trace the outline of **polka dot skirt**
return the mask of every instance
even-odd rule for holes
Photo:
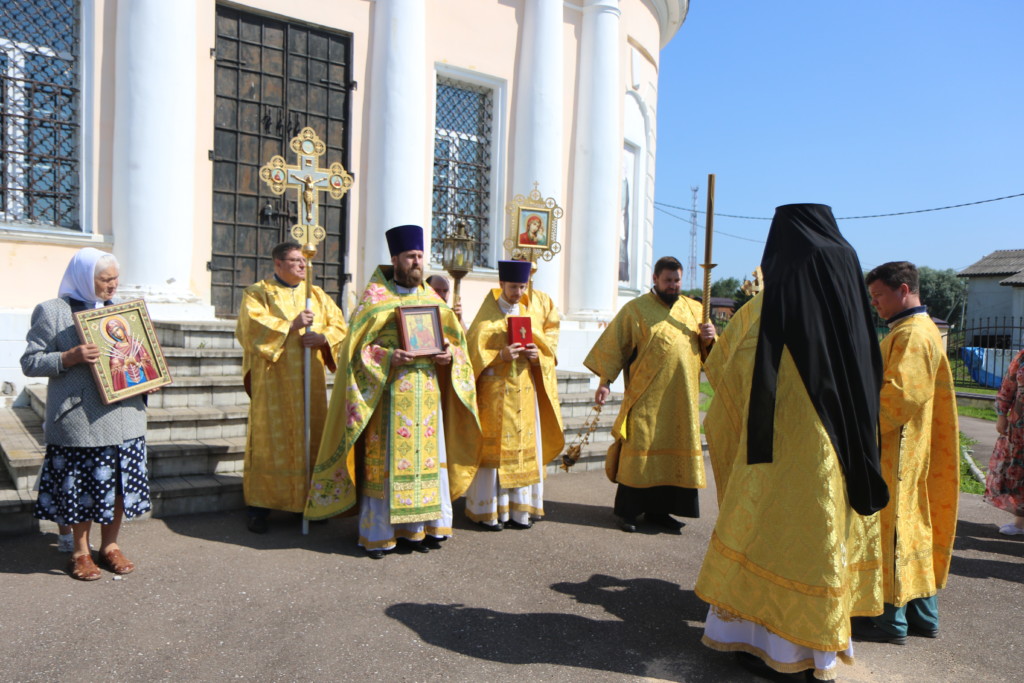
[[[34,517],[64,524],[72,524],[91,521],[106,525],[114,521],[115,498],[122,495],[125,517],[129,519],[150,511],[151,505],[147,468],[145,437],[139,437],[114,446],[92,447],[70,447],[48,444],[39,480],[39,493],[34,508]]]

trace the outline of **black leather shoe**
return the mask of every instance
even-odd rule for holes
[[[743,651],[739,651],[734,653],[737,663],[749,672],[760,678],[778,682],[814,680],[813,673],[813,669],[794,673],[785,674],[774,670],[758,657]]]
[[[939,630],[920,627],[918,627],[912,624],[908,624],[908,633],[914,636],[934,639],[939,637]]]
[[[441,539],[431,536],[427,535],[421,543],[425,547],[431,550],[437,550],[441,548]]]
[[[520,530],[524,530],[532,528],[533,524],[532,522],[528,522],[524,524],[510,519],[510,520],[504,523],[504,528],[510,528]]]
[[[383,558],[385,554],[385,551],[381,549],[369,549],[365,551],[369,558],[374,560],[378,560]]]
[[[670,531],[680,531],[685,525],[685,523],[675,519],[668,514],[658,514],[646,513],[645,516],[646,521]]]
[[[869,618],[865,617],[856,617],[851,619],[851,624],[852,638],[857,641],[868,642],[887,643],[897,645],[903,645],[907,642],[907,637],[893,634],[880,627]]]
[[[413,541],[403,538],[399,538],[396,542],[400,545],[407,547],[414,552],[423,553],[429,553],[429,548],[419,541]]]
[[[632,533],[637,531],[636,520],[634,519],[620,519],[619,526],[621,530],[628,533]]]
[[[494,531],[494,532],[503,530],[504,526],[500,521],[494,524],[489,524],[481,521],[475,523],[476,525],[484,530],[489,531]]]
[[[258,534],[264,534],[268,532],[269,526],[267,517],[260,515],[249,515],[247,519],[247,528],[250,532]]]

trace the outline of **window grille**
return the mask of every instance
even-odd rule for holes
[[[494,94],[491,88],[461,82],[445,77],[438,77],[436,89],[436,115],[433,176],[431,261],[441,263],[442,240],[461,218],[467,222],[467,230],[477,239],[475,266],[490,266],[491,238],[489,223],[491,200],[493,104]]]
[[[78,0],[4,0],[0,5],[0,223],[30,224],[80,229],[79,207],[79,93],[77,73],[79,20]]]

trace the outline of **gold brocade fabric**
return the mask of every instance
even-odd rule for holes
[[[555,359],[559,323],[557,311],[544,294],[547,306],[539,296],[541,292],[534,290],[520,299],[518,316],[530,316],[533,339],[540,353],[539,366],[532,366],[524,356],[511,363],[500,360],[500,352],[509,342],[507,318],[497,303],[502,291],[496,288],[486,297],[468,332],[469,351],[477,381],[477,389],[483,435],[478,458],[481,466],[498,468],[501,488],[517,488],[538,483],[544,478],[536,459],[536,416],[539,411],[544,464],[559,456],[564,445],[564,434],[557,390]]]
[[[959,493],[959,453],[958,416],[951,372],[938,329],[927,314],[915,314],[896,322],[881,344],[884,369],[880,412],[882,473],[890,492],[890,502],[881,512],[885,603],[901,606],[913,599],[932,596],[947,583],[957,520]]]
[[[351,317],[350,332],[339,355],[344,363],[344,386],[340,381],[332,396],[305,513],[309,519],[324,519],[355,508],[360,493],[389,499],[392,524],[437,519],[440,509],[440,494],[456,498],[467,489],[475,473],[480,431],[473,373],[462,328],[454,313],[431,288],[421,285],[414,293],[400,294],[390,278],[392,267],[382,266],[375,271]],[[453,358],[450,365],[438,365],[426,358],[394,369],[390,367],[394,349],[398,347],[394,308],[401,305],[439,305],[443,334]],[[438,492],[439,472],[437,406],[440,410],[446,442],[449,491]]]
[[[638,488],[667,485],[691,488],[706,487],[699,423],[699,378],[701,366],[701,351],[699,337],[700,303],[681,296],[671,308],[651,291],[626,304],[609,324],[584,361],[584,365],[606,382],[612,382],[625,369],[625,392],[621,408],[612,430],[616,442],[609,451],[606,461],[606,474],[611,481]]]
[[[758,296],[739,309],[709,355],[704,371],[716,392],[704,422],[720,505],[719,515],[695,588],[699,597],[714,607],[760,625],[794,643],[822,651],[842,651],[849,645],[849,617],[876,615],[882,612],[880,529],[877,516],[861,517],[849,505],[839,460],[811,402],[788,349],[784,349],[779,369],[774,430],[774,462],[747,465],[746,426],[762,299]]]
[[[290,288],[270,278],[245,288],[236,327],[236,337],[243,350],[243,375],[249,374],[252,394],[250,403],[244,466],[243,490],[247,505],[294,512],[303,511],[308,488],[304,455],[304,397],[303,378],[304,352],[300,339],[301,331],[290,331],[291,322],[305,309],[305,286]],[[311,289],[314,317],[313,331],[326,335],[332,358],[337,358],[347,330],[341,310],[318,286]],[[311,397],[310,411],[311,453],[315,455],[318,449],[327,407],[323,349],[311,352]]]

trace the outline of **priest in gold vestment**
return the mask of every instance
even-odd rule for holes
[[[306,261],[297,242],[284,242],[273,249],[274,275],[245,289],[236,328],[236,337],[243,350],[243,380],[251,397],[244,462],[243,492],[248,509],[248,528],[255,533],[266,533],[269,510],[303,512],[308,489],[306,458],[315,458],[327,409],[325,367],[334,372],[336,358],[346,334],[346,326],[341,310],[318,286],[311,287],[312,308],[306,309],[305,289]],[[304,348],[311,348],[310,454],[304,454]],[[301,329],[312,326],[304,335]]]
[[[834,678],[837,659],[852,660],[850,617],[876,615],[882,611],[879,521],[872,513],[882,508],[888,499],[878,462],[877,423],[881,360],[856,254],[840,234],[827,205],[791,205],[777,208],[763,256],[765,290],[738,310],[710,354],[704,370],[716,393],[704,421],[720,512],[694,590],[710,606],[702,643],[716,650],[739,653],[741,662],[763,676],[806,671],[823,680]]]
[[[884,365],[880,418],[882,471],[891,493],[890,503],[881,511],[884,613],[868,622],[862,619],[854,623],[854,638],[903,645],[908,635],[937,638],[939,627],[937,591],[945,586],[949,571],[956,528],[959,493],[959,455],[958,416],[952,374],[940,334],[920,300],[918,270],[913,264],[904,261],[882,264],[865,276],[873,305],[891,330],[880,344]]]
[[[488,294],[468,331],[469,351],[477,380],[477,393],[483,437],[478,458],[479,468],[466,494],[466,516],[487,530],[499,531],[503,528],[529,529],[534,519],[543,517],[543,489],[545,465],[559,455],[564,445],[564,438],[555,371],[559,323],[558,313],[545,295],[536,290],[528,291],[532,263],[525,261],[498,261],[499,287]],[[523,344],[512,335],[513,317],[529,317],[531,342]]]
[[[615,440],[606,458],[606,475],[618,485],[613,509],[624,531],[634,532],[641,513],[650,524],[676,532],[684,525],[672,516],[699,517],[697,490],[706,486],[699,422],[699,379],[702,359],[716,337],[713,324],[701,325],[702,308],[698,302],[681,295],[682,265],[674,257],[663,257],[655,263],[652,290],[624,305],[599,338],[583,363],[600,378],[594,402],[603,406],[610,392],[610,385],[622,371],[625,375],[625,395],[611,434]]]
[[[308,519],[323,519],[359,508],[359,544],[372,559],[380,559],[400,542],[421,553],[440,548],[440,542],[452,534],[452,500],[465,492],[475,473],[480,430],[473,373],[462,328],[453,311],[423,281],[423,232],[420,226],[399,226],[386,232],[393,264],[376,269],[349,321],[350,331],[340,356],[345,365],[344,380],[333,393],[306,509]],[[401,347],[396,320],[399,306],[438,306],[442,353],[417,356]]]

